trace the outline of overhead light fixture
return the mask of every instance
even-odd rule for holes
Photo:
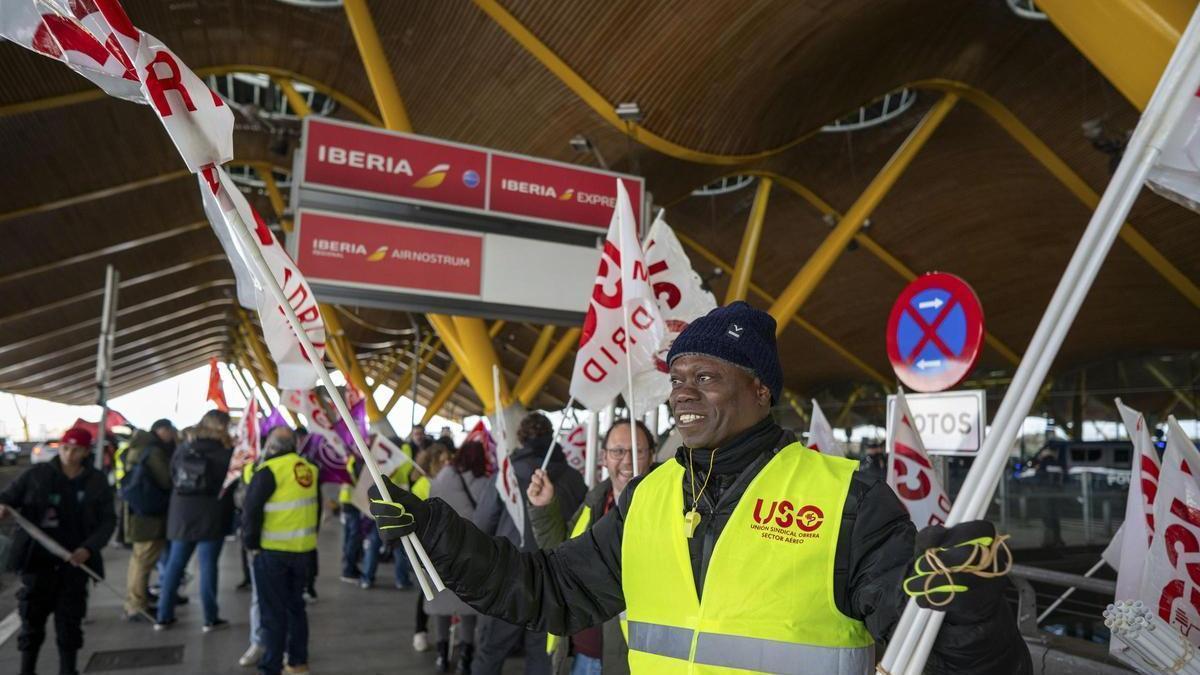
[[[601,168],[608,169],[607,163],[597,147],[585,136],[581,134],[577,134],[570,138],[569,143],[572,149],[579,153],[590,153]]]
[[[622,120],[628,123],[636,124],[641,122],[643,115],[637,102],[626,102],[618,104],[615,111],[616,115]]]

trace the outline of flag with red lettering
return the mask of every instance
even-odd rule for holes
[[[253,223],[254,230],[252,240],[258,248],[313,345],[318,351],[317,359],[324,359],[325,326],[310,286],[272,232],[253,209],[222,167],[212,166],[204,168],[199,177],[205,212],[229,256],[238,283],[239,303],[243,300],[243,288],[249,285],[262,325],[264,340],[277,367],[278,387],[285,389],[306,389],[312,385],[315,375],[309,356],[296,338],[291,325],[263,283],[257,276],[240,239],[234,235],[234,229]]]
[[[656,371],[656,361],[665,337],[663,321],[649,279],[648,271],[637,235],[631,202],[622,181],[617,179],[617,201],[604,244],[596,278],[580,338],[569,394],[592,410],[600,410],[620,393],[630,402],[629,375]],[[632,416],[639,417],[662,402],[632,396]]]
[[[887,483],[894,490],[918,529],[932,525],[945,523],[952,505],[934,469],[932,462],[912,421],[912,416],[901,388],[894,399],[887,432]]]
[[[649,409],[665,401],[670,392],[670,386],[666,356],[675,338],[695,319],[706,314],[717,306],[714,296],[703,286],[703,282],[693,269],[690,260],[672,229],[665,221],[661,210],[649,231],[643,249],[651,287],[663,322],[664,337],[655,356],[655,368],[635,373],[634,383],[635,397],[640,407],[643,401]]]
[[[478,442],[483,445],[487,462],[487,472],[489,476],[494,475],[498,468],[498,463],[496,455],[496,445],[492,437],[481,418],[467,435],[464,442]]]
[[[1139,596],[1147,554],[1154,534],[1154,506],[1161,469],[1160,461],[1143,414],[1126,406],[1118,397],[1115,401],[1134,448],[1124,522],[1103,554],[1104,560],[1118,571],[1115,598],[1119,600],[1142,600],[1149,603],[1153,600]],[[1112,640],[1109,651],[1115,654],[1127,648],[1120,640]]]
[[[222,382],[215,357],[211,357],[209,361],[210,367],[209,379],[206,400],[211,401],[215,404],[218,410],[228,412],[229,408],[223,391]]]
[[[154,109],[190,170],[195,173],[207,164],[220,164],[232,159],[234,118],[228,106],[169,49],[155,37],[135,28],[118,0],[6,0],[0,7],[0,36],[43,55],[60,61],[113,96],[150,105]]]
[[[1200,453],[1172,415],[1168,422],[1166,442],[1154,505],[1153,524],[1156,536],[1152,537],[1138,596],[1164,621],[1172,625],[1194,645],[1200,645],[1200,563]]]
[[[320,471],[319,482],[350,483],[351,479],[346,469],[348,453],[347,447],[332,422],[316,390],[282,390],[281,395],[281,405],[302,416],[307,423],[308,437],[299,453],[318,465]]]
[[[587,428],[585,424],[577,423],[562,435],[562,441],[561,445],[568,465],[586,475],[586,458]]]
[[[812,399],[813,409],[810,424],[807,447],[827,455],[845,457],[845,452],[841,445],[835,440],[832,427],[825,416],[816,399]]]
[[[496,424],[495,445],[498,468],[495,478],[497,490],[519,534],[519,544],[523,547],[525,527],[525,499],[511,462],[510,439],[504,413],[498,410],[496,416]]]
[[[252,398],[243,411],[243,415],[237,426],[237,431],[234,449],[223,485],[223,490],[240,478],[244,467],[257,461],[260,450],[260,439],[257,401]]]

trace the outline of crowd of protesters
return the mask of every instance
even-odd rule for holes
[[[21,531],[11,558],[24,583],[20,595],[22,673],[34,674],[48,616],[54,614],[61,673],[76,673],[88,592],[87,568],[102,576],[101,551],[117,531],[119,543],[130,549],[124,603],[126,621],[150,623],[156,632],[177,629],[176,607],[189,601],[184,591],[190,559],[197,557],[202,633],[230,627],[218,604],[219,558],[228,539],[239,538],[244,576],[238,590],[252,590],[247,649],[237,663],[267,673],[307,673],[308,631],[305,604],[316,602],[316,533],[322,507],[315,466],[296,454],[307,436],[304,428],[275,427],[264,436],[258,461],[242,469],[240,480],[227,481],[235,443],[229,413],[213,410],[182,431],[166,418],[134,433],[116,454],[114,481],[93,467],[91,433],[76,427],[63,436],[57,459],[28,469],[0,495],[0,516],[11,507],[71,552],[63,561]],[[608,477],[589,491],[581,473],[569,465],[557,445],[541,469],[555,432],[547,416],[533,412],[520,421],[511,460],[521,496],[527,495],[525,523],[514,522],[493,477],[496,470],[483,443],[470,439],[457,448],[447,430],[435,440],[418,424],[399,445],[411,461],[401,463],[387,477],[425,499],[439,498],[486,533],[507,538],[527,552],[551,547],[584,531],[612,507],[633,475],[630,435],[636,427],[641,472],[653,463],[655,436],[642,424],[619,419],[602,439],[601,458]],[[602,664],[623,663],[624,640],[617,622],[562,639],[480,615],[447,590],[429,600],[413,592],[414,631],[412,645],[418,653],[434,649],[437,672],[500,673],[506,657],[523,654],[527,673],[567,672],[598,673]],[[351,479],[327,505],[336,511],[342,528],[340,579],[365,591],[374,588],[379,564],[391,561],[393,587],[413,591],[415,576],[403,551],[389,551],[371,517],[354,505],[356,481],[371,479],[352,457],[346,468]]]

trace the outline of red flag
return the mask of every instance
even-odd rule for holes
[[[912,421],[913,417],[900,388],[894,401],[887,432],[887,483],[894,490],[918,529],[931,525],[941,525],[945,523],[952,505],[938,477],[920,436]]]
[[[207,401],[213,401],[218,409],[227,413],[229,408],[224,395],[221,377],[217,365],[217,359],[213,356],[210,360],[210,369],[208,390],[206,398]]]

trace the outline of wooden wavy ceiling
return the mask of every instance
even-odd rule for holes
[[[821,125],[893,88],[936,77],[960,81],[991,94],[1016,114],[1097,191],[1106,183],[1109,159],[1081,136],[1080,123],[1100,117],[1113,134],[1132,128],[1137,113],[1048,23],[1020,20],[999,0],[952,3],[912,0],[534,2],[505,0],[502,6],[611,102],[638,101],[647,129],[680,145],[712,153],[753,153],[803,141],[748,167],[725,167],[685,162],[647,149],[604,121],[472,2],[436,0],[369,3],[417,132],[572,162],[592,162],[569,148],[568,138],[585,133],[616,169],[642,173],[673,225],[731,263],[736,256],[753,189],[713,198],[688,198],[691,189],[722,175],[750,169],[770,170],[797,180],[845,211],[939,93],[921,89],[916,107],[883,127],[847,134],[814,133]],[[914,270],[946,269],[969,278],[983,300],[992,333],[1018,351],[1025,345],[1090,213],[983,113],[962,102],[872,217],[869,235]],[[6,276],[204,220],[191,178],[186,176],[135,191],[0,223],[0,388],[79,404],[91,399],[86,387],[67,390],[36,374],[45,363],[12,367],[45,355],[94,341],[93,328],[63,329],[97,317],[100,301],[88,296],[45,313],[36,308],[100,288],[105,261],[118,263],[126,279],[180,269],[127,290],[122,305],[151,304],[128,315],[124,328],[200,307],[177,321],[234,325],[227,264],[212,260],[185,267],[220,253],[214,238],[204,227],[125,251],[5,281]],[[177,170],[181,163],[148,110],[125,102],[101,100],[34,113],[0,116],[0,143],[8,170],[0,173],[0,214]],[[125,1],[134,22],[168,44],[195,69],[234,63],[285,68],[333,86],[373,110],[373,99],[341,10],[308,10],[266,0]],[[1200,315],[1126,246],[1116,244],[1057,363],[1057,371],[1121,356],[1200,349]],[[889,305],[905,282],[866,250],[846,251],[800,313],[880,373],[888,373],[881,334]],[[830,229],[817,210],[777,185],[771,199],[754,282],[776,295]],[[788,387],[800,394],[844,393],[871,378],[794,324],[780,340]],[[1130,220],[1188,276],[1200,278],[1200,231],[1196,215],[1147,194],[1139,202]],[[0,106],[81,91],[89,85],[60,66],[9,44],[0,44]],[[118,369],[116,393],[136,385],[138,369],[156,368],[166,377],[229,349],[219,340],[192,349],[147,330],[129,339],[150,341],[130,353],[149,354]],[[505,368],[514,377],[536,337],[536,327],[510,323],[497,338]],[[341,321],[372,367],[384,364],[383,351],[407,339]],[[262,130],[244,130],[237,137],[238,158],[291,165]],[[363,309],[366,322],[398,330],[411,326],[406,314]],[[420,399],[431,397],[449,363],[440,356],[419,384]],[[561,404],[571,368],[565,362],[539,403]],[[480,404],[465,384],[453,400],[452,410],[469,413]],[[994,350],[986,350],[980,373],[1010,368]],[[713,266],[694,255],[697,268],[706,275]],[[723,299],[724,279],[716,278],[714,288]]]

